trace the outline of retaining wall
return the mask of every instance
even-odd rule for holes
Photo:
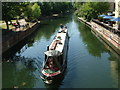
[[[17,33],[13,35],[8,37],[7,39],[2,41],[2,53],[6,52],[6,51],[14,46],[27,37],[38,28],[39,24],[40,23],[35,23],[35,24],[31,26],[31,27],[24,31],[15,32]]]
[[[92,21],[89,23],[84,20],[80,18],[78,18],[79,20],[85,23],[89,26],[91,27],[91,31],[95,33],[93,34],[98,37],[107,43],[112,49],[116,51],[116,54],[117,52],[120,56],[120,37],[116,34],[108,30],[107,29],[107,25],[106,28],[101,25],[100,25],[97,23],[93,21]],[[101,22],[100,24],[102,24]],[[109,29],[109,26],[108,27]]]

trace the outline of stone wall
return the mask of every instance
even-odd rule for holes
[[[24,39],[37,29],[39,25],[38,23],[35,24],[31,26],[31,27],[24,31],[22,31],[16,32],[16,34],[11,36],[5,40],[3,41],[2,42],[2,53],[6,52],[6,51],[14,46]]]
[[[110,31],[98,24],[94,22],[91,22],[91,27],[94,32],[102,39],[110,46],[119,54],[120,54],[120,37],[116,34],[114,34],[114,33]]]

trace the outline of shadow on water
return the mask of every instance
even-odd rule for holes
[[[32,41],[27,39],[29,38],[26,38],[26,39],[22,41],[13,47],[9,49],[9,50],[2,54],[2,60],[4,61],[5,60],[9,60],[7,59],[13,58],[16,53],[16,52],[20,53],[20,49],[24,46],[27,45],[25,44]],[[26,48],[27,50],[27,47]]]

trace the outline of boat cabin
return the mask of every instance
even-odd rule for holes
[[[45,63],[43,69],[47,69],[46,70],[48,69],[52,71],[56,71],[61,70],[61,67],[63,63],[62,57],[62,53],[59,53],[61,52],[54,50],[49,51],[45,52]]]

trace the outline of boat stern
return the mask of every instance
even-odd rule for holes
[[[56,72],[52,73],[47,73],[47,71],[46,70],[42,70],[43,77],[41,77],[46,84],[52,84],[55,77],[56,76],[60,74],[61,73],[60,70]]]

